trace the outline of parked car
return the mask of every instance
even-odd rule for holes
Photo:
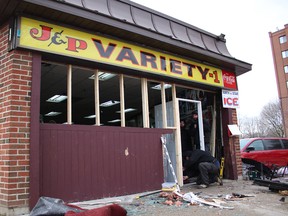
[[[240,139],[241,158],[244,163],[246,163],[259,166],[259,169],[264,169],[269,168],[270,170],[277,165],[279,167],[288,166],[288,138],[282,138],[274,137],[272,138],[258,138]]]

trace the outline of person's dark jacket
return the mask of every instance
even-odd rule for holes
[[[193,119],[192,121],[189,129],[191,138],[193,139],[194,143],[196,149],[200,149],[200,143],[199,130],[198,119]]]
[[[184,156],[184,164],[183,165],[185,169],[191,168],[192,167],[197,168],[199,164],[199,163],[204,162],[211,162],[215,161],[215,159],[209,152],[198,149],[197,149],[193,151],[188,151],[184,153],[183,158]],[[190,158],[187,161],[185,158],[188,157]]]
[[[181,128],[181,138],[182,152],[191,151],[193,150],[191,140],[191,138],[188,130],[184,128]]]

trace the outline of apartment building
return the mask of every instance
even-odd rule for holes
[[[288,34],[288,24],[286,24],[283,29],[281,29],[275,32],[269,32],[270,39],[271,43],[272,53],[274,62],[275,72],[277,83],[279,99],[281,103],[283,120],[284,124],[285,132],[286,137],[288,134],[288,44],[287,40]]]

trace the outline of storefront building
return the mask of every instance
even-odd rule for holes
[[[67,0],[63,1],[51,0],[4,0],[0,13],[0,177],[0,210],[8,215],[28,212],[41,196],[59,198],[67,201],[79,201],[130,194],[159,189],[164,181],[170,181],[169,167],[163,153],[163,145],[160,138],[165,136],[168,150],[180,185],[182,184],[182,155],[180,121],[185,120],[188,128],[191,121],[192,112],[197,111],[199,118],[200,149],[208,150],[219,159],[225,158],[224,178],[237,179],[242,173],[238,136],[231,136],[227,126],[237,124],[236,106],[238,102],[236,77],[251,70],[251,64],[232,57],[227,49],[224,35],[217,36],[163,14],[127,0]]]

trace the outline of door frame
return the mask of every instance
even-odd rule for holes
[[[203,122],[202,110],[202,106],[201,101],[187,99],[181,98],[177,98],[178,111],[179,109],[179,102],[182,101],[190,103],[196,103],[197,105],[198,120],[199,130],[200,145],[200,149],[205,151],[204,133]],[[180,130],[180,127],[177,129]],[[180,113],[179,114],[180,116]],[[181,143],[181,140],[180,141]]]
[[[204,137],[203,123],[202,112],[202,108],[201,101],[179,98],[176,97],[176,91],[175,84],[172,89],[172,92],[174,104],[174,111],[175,139],[176,159],[176,170],[178,182],[180,186],[183,186],[183,176],[182,155],[181,141],[180,124],[180,118],[179,105],[179,101],[183,101],[197,104],[198,118],[199,131],[200,143],[200,148],[201,150],[205,150]]]

